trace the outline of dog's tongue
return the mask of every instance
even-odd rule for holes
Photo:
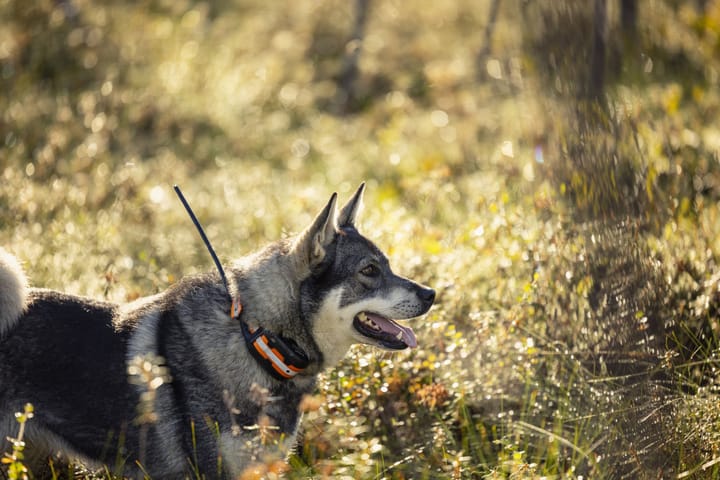
[[[413,330],[409,327],[403,326],[392,320],[375,314],[367,313],[367,317],[373,321],[382,331],[397,338],[405,343],[411,348],[417,347],[417,341]]]

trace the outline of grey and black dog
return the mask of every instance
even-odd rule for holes
[[[393,273],[385,255],[354,226],[362,201],[364,183],[344,207],[337,211],[335,193],[309,227],[295,237],[276,242],[256,253],[240,259],[228,269],[228,290],[217,273],[186,277],[162,293],[122,306],[43,289],[31,289],[16,259],[0,248],[0,452],[10,449],[5,439],[18,433],[14,415],[28,402],[35,406],[35,417],[26,424],[27,461],[40,477],[50,458],[63,461],[76,459],[93,469],[105,465],[124,475],[139,475],[140,469],[155,478],[180,478],[201,473],[209,478],[233,478],[270,451],[292,443],[299,422],[301,399],[314,390],[318,373],[340,361],[353,343],[371,344],[386,350],[400,350],[417,345],[413,330],[394,321],[424,315],[434,302],[435,291]],[[152,364],[154,358],[165,373],[144,383],[136,381],[128,372]],[[138,406],[153,391],[151,421],[139,422]],[[272,446],[261,435],[263,422],[277,433],[281,445]]]

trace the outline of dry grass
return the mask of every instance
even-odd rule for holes
[[[369,183],[362,229],[389,253],[396,270],[438,288],[438,304],[416,329],[421,349],[390,356],[358,346],[337,368],[324,374],[318,392],[324,401],[306,414],[303,452],[291,459],[288,477],[407,478],[583,478],[716,476],[719,452],[717,378],[720,235],[718,94],[720,2],[709,1],[704,12],[671,2],[642,3],[639,48],[623,53],[613,1],[610,14],[608,110],[597,115],[579,107],[566,85],[582,80],[584,15],[557,2],[532,2],[527,9],[503,1],[489,56],[476,73],[476,54],[482,46],[489,2],[374,2],[360,64],[361,74],[349,115],[338,115],[336,81],[352,19],[350,2],[204,2],[149,0],[127,3],[89,0],[21,2],[1,0],[0,11],[6,26],[0,35],[0,243],[21,257],[34,285],[123,302],[164,289],[182,275],[212,268],[206,253],[170,188],[181,184],[222,258],[229,260],[303,226],[334,190],[346,195],[363,179]],[[554,65],[548,58],[572,42],[575,54]],[[565,29],[546,29],[560,18]]]

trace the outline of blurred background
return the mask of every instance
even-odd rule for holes
[[[396,271],[437,288],[440,297],[428,316],[414,323],[420,348],[392,355],[357,346],[339,367],[323,374],[317,394],[323,404],[304,416],[304,439],[285,474],[289,478],[717,478],[720,474],[720,267],[720,95],[720,0],[462,0],[439,2],[384,0],[273,2],[246,0],[0,0],[0,244],[22,259],[33,285],[122,302],[163,290],[183,275],[213,269],[209,256],[170,187],[180,183],[220,256],[227,261],[303,228],[336,190],[344,201],[362,180],[369,182],[361,230],[387,252]],[[248,479],[277,475],[273,464]]]

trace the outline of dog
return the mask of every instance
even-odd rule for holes
[[[338,209],[336,193],[305,230],[234,262],[228,269],[227,289],[219,272],[187,276],[163,292],[122,306],[45,289],[30,288],[16,258],[0,248],[0,452],[11,449],[5,439],[19,432],[15,416],[27,402],[34,406],[34,417],[25,424],[25,462],[38,478],[46,474],[49,462],[79,462],[91,469],[105,468],[119,475],[175,478],[202,475],[208,478],[235,478],[250,466],[292,446],[299,422],[302,398],[314,391],[318,374],[338,363],[355,342],[394,351],[418,346],[414,330],[397,322],[426,314],[435,300],[435,290],[395,274],[382,250],[356,230],[356,222],[365,189],[363,183],[344,207]]]

